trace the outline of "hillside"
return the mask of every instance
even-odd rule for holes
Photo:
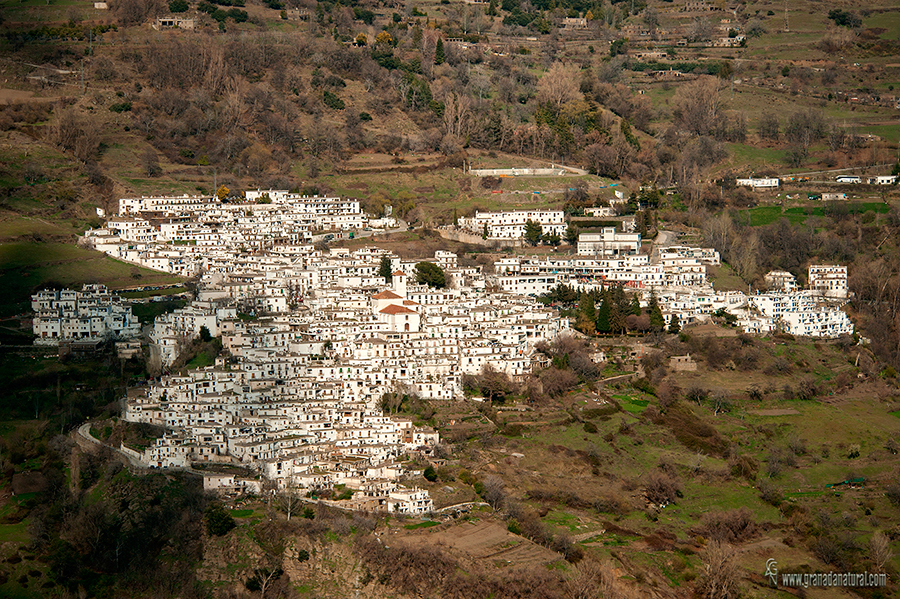
[[[854,592],[869,597],[888,597],[896,593],[898,509],[897,377],[881,368],[866,349],[848,350],[845,340],[824,343],[736,336],[731,329],[707,326],[653,339],[611,338],[600,343],[611,360],[605,371],[578,370],[583,384],[550,392],[550,375],[542,374],[549,397],[513,390],[489,404],[402,400],[398,412],[435,425],[445,441],[437,455],[434,480],[416,476],[406,481],[430,490],[440,511],[427,520],[348,513],[314,504],[295,506],[288,520],[284,498],[241,498],[221,505],[199,494],[195,480],[182,474],[131,476],[113,455],[59,436],[52,422],[61,416],[51,404],[37,408],[41,420],[10,422],[4,435],[5,479],[18,495],[4,497],[2,589],[7,596],[33,597],[83,586],[89,594],[112,593],[113,580],[129,580],[128,596],[249,596],[268,577],[266,596],[371,597],[579,597],[602,584],[605,597],[702,595],[712,582],[706,568],[721,542],[730,583],[746,597],[778,597],[763,576],[766,558],[775,558],[780,572],[888,571],[890,587]],[[143,427],[117,425],[114,418],[94,424],[92,436],[139,447],[158,433]],[[679,370],[668,356],[689,354],[696,370]],[[639,363],[628,357],[636,341],[650,349]],[[581,349],[572,344],[549,349],[567,352],[573,366]],[[28,481],[24,473],[41,463],[42,479]],[[639,365],[647,378],[622,378]]]
[[[489,3],[277,0],[117,0],[102,11],[81,0],[0,0],[0,368],[8,387],[0,406],[0,595],[12,597],[573,597],[725,597],[848,596],[843,590],[771,590],[764,575],[770,555],[781,572],[887,572],[888,588],[852,590],[862,597],[896,597],[900,564],[900,379],[900,217],[897,186],[835,183],[835,174],[884,175],[897,170],[900,19],[893,3],[748,2],[613,2],[500,0]],[[725,263],[709,273],[717,289],[761,288],[768,269],[786,269],[803,281],[809,263],[847,263],[853,300],[847,307],[860,335],[826,342],[740,335],[724,321],[679,333],[590,338],[610,358],[602,370],[587,366],[582,346],[545,348],[552,365],[533,386],[509,387],[493,402],[426,402],[407,396],[388,408],[437,429],[445,441],[433,464],[435,476],[406,481],[429,490],[438,508],[476,503],[426,520],[347,513],[311,503],[289,520],[278,497],[244,497],[220,502],[203,494],[196,477],[174,472],[134,476],[114,453],[78,437],[71,427],[92,418],[92,436],[110,446],[145,446],[162,431],[118,422],[119,397],[149,377],[144,361],[120,359],[105,345],[95,355],[61,355],[31,346],[29,295],[41,287],[100,282],[135,296],[184,292],[187,280],[117,261],[77,245],[78,236],[117,210],[117,198],[143,194],[212,194],[224,185],[233,197],[256,187],[353,196],[374,216],[390,206],[413,230],[337,243],[350,248],[374,243],[405,257],[429,257],[438,249],[454,249],[464,264],[491,267],[497,252],[441,239],[433,229],[477,210],[559,207],[572,219],[623,191],[650,231],[675,231],[683,242],[717,248]],[[561,164],[587,171],[560,177],[478,178],[465,170]],[[734,180],[747,175],[783,177],[778,190],[748,191]],[[159,16],[193,19],[193,27],[153,29]],[[507,250],[506,254],[569,251],[547,246]],[[679,370],[673,356],[688,356],[697,370]],[[823,192],[847,193],[839,202],[812,199]],[[144,320],[176,303],[142,308]]]

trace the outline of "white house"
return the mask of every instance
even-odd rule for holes
[[[563,210],[524,210],[522,211],[496,212],[476,212],[475,216],[470,218],[463,217],[458,219],[460,228],[466,229],[475,234],[482,235],[487,231],[487,239],[523,239],[525,232],[525,224],[529,220],[540,225],[544,234],[551,234],[564,235],[567,228]]]
[[[582,256],[587,255],[605,257],[621,256],[638,253],[640,249],[641,237],[639,233],[628,233],[620,232],[614,227],[604,227],[600,233],[581,233],[578,238],[577,253]]]
[[[811,265],[808,270],[808,287],[825,297],[839,299],[846,299],[849,293],[848,286],[848,278],[847,267],[842,265]]]
[[[737,186],[746,186],[755,189],[761,189],[776,188],[781,184],[778,178],[739,178],[735,181]]]
[[[60,341],[95,340],[110,338],[131,338],[140,334],[140,325],[138,320],[133,316],[130,305],[123,302],[119,296],[111,294],[104,285],[84,285],[81,291],[69,290],[44,290],[32,296],[32,308],[35,313],[33,320],[33,330],[36,345],[58,345]]]

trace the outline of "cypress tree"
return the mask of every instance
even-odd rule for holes
[[[665,320],[658,302],[655,292],[652,292],[651,295],[649,309],[649,313],[651,328],[657,331],[662,330],[665,326]]]
[[[436,46],[434,63],[439,66],[445,62],[445,52],[443,43],[442,38],[438,38]]]
[[[635,293],[632,297],[630,308],[630,313],[636,316],[641,316],[642,312],[639,299]]]
[[[391,263],[390,259],[386,256],[382,256],[380,263],[378,272],[378,276],[383,277],[386,283],[390,283],[392,279],[392,272]]]
[[[620,309],[617,303],[613,302],[610,307],[609,324],[610,331],[614,334],[622,334],[625,329],[625,315]]]
[[[597,310],[596,330],[600,333],[608,333],[610,330],[610,318],[611,312],[610,303],[605,293],[598,311]]]
[[[677,314],[673,313],[671,316],[668,328],[668,332],[671,334],[676,334],[680,332],[681,328],[680,322]]]

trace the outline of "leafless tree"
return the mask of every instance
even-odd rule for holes
[[[690,26],[688,30],[687,37],[690,41],[707,41],[711,39],[714,32],[714,26],[710,20],[702,18],[697,18]]]
[[[702,557],[705,571],[699,582],[697,589],[702,597],[709,599],[735,599],[738,595],[738,583],[739,575],[735,561],[736,553],[732,547],[713,539],[707,546]]]
[[[892,557],[892,552],[890,546],[890,542],[887,536],[881,531],[876,531],[871,538],[869,544],[869,551],[870,557],[877,572],[885,572],[885,567]]]
[[[99,147],[100,141],[99,124],[94,121],[92,117],[79,114],[74,107],[57,108],[55,121],[49,130],[49,136],[52,141],[64,149],[72,152],[79,160],[86,161],[95,155]]]
[[[538,82],[537,91],[537,98],[539,102],[552,104],[558,111],[564,103],[581,98],[579,87],[579,67],[573,63],[565,64],[561,62],[555,62]]]
[[[508,495],[502,479],[497,476],[492,475],[487,478],[484,483],[484,492],[483,496],[486,502],[496,511],[503,508],[507,500]]]
[[[471,102],[467,95],[460,95],[455,92],[451,92],[444,98],[444,111],[442,116],[444,128],[444,132],[459,138],[463,138],[468,131],[471,115]]]
[[[289,486],[277,493],[276,498],[276,505],[281,511],[285,513],[287,521],[290,521],[293,514],[299,510],[304,503],[300,497],[297,488]]]
[[[126,25],[134,25],[142,23],[149,17],[155,17],[163,12],[165,5],[163,0],[116,0],[111,6],[112,11],[116,16],[121,24]]]
[[[703,76],[692,82],[682,86],[676,93],[673,102],[675,106],[673,113],[677,120],[683,128],[696,135],[704,135],[708,133],[712,124],[716,121],[721,106],[720,95],[721,79],[710,76]]]
[[[730,245],[731,237],[733,234],[731,217],[725,212],[717,216],[711,216],[705,219],[702,226],[704,240],[724,256]]]
[[[149,177],[154,177],[159,175],[162,170],[160,166],[156,151],[151,148],[147,148],[141,155],[140,160],[143,171]]]

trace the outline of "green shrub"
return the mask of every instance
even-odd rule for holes
[[[345,108],[345,104],[338,96],[331,92],[326,90],[323,94],[323,103],[330,108],[337,110],[342,110]]]
[[[226,534],[236,526],[234,519],[225,509],[220,503],[213,503],[206,509],[207,527],[208,534],[215,536],[222,536]]]

